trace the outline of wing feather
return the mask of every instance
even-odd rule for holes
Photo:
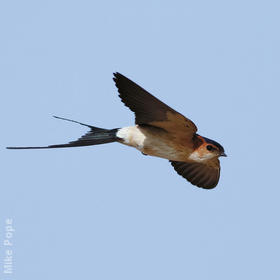
[[[197,129],[194,123],[158,99],[141,87],[126,77],[119,73],[114,73],[114,79],[117,89],[118,87],[119,96],[124,104],[132,110],[135,114],[135,123],[141,125],[146,124],[162,128],[171,133],[172,133],[175,138],[180,138],[185,140],[186,138],[190,139],[196,133]]]
[[[186,179],[191,183],[199,187],[207,189],[211,189],[215,187],[218,183],[220,175],[220,166],[219,159],[215,158],[213,159],[208,161],[204,163],[190,162],[184,162],[170,161],[176,172],[180,175]]]

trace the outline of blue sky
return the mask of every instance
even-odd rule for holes
[[[280,228],[279,223],[279,117],[279,48],[279,3],[274,1],[38,1],[5,1],[0,4],[0,74],[2,146],[1,151],[0,241],[1,271],[2,279],[148,279],[204,279],[279,279]],[[18,151],[4,150],[5,146],[54,144],[74,140],[86,131],[83,127],[54,119],[52,115],[63,116],[94,125],[109,128],[133,125],[134,115],[120,102],[111,77],[116,70],[126,75],[175,109],[193,120],[199,128],[199,134],[220,141],[229,157],[221,159],[222,170],[220,182],[216,189],[209,191],[194,187],[176,173],[166,160],[144,156],[135,150],[116,143],[92,147],[56,150],[38,150]],[[5,226],[6,219],[13,219],[13,275],[3,274],[3,261],[6,249],[3,244],[7,230]]]

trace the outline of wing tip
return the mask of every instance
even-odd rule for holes
[[[113,80],[116,81],[119,77],[124,76],[118,72],[113,72]]]
[[[118,72],[114,72],[113,75],[113,80],[115,83],[118,88],[118,84],[119,85],[121,78],[122,80],[129,79],[123,75],[122,74]]]

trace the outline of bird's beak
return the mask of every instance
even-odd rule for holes
[[[225,153],[221,153],[220,156],[224,157],[228,157],[227,156]]]

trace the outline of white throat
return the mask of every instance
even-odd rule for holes
[[[209,152],[205,153],[202,153],[197,150],[195,151],[194,152],[190,154],[189,159],[197,162],[201,162],[206,161],[210,159],[215,157],[215,155],[214,154]]]

